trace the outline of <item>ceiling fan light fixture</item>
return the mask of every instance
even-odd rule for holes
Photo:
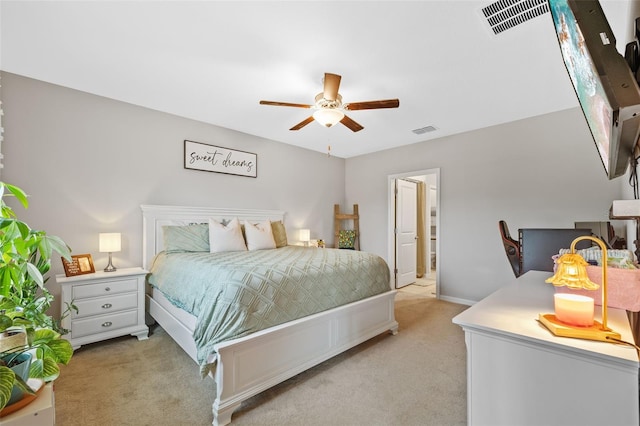
[[[289,129],[289,130],[294,131],[300,130],[314,120],[324,127],[333,127],[338,121],[353,132],[357,132],[365,128],[345,114],[345,111],[370,110],[388,108],[399,108],[399,99],[391,99],[368,101],[344,104],[342,102],[342,96],[338,93],[341,78],[338,74],[325,73],[323,92],[318,93],[315,97],[315,105],[284,102],[280,102],[261,100],[260,105],[288,106],[287,107],[307,108],[315,110],[313,114]],[[512,0],[499,0],[502,1],[514,1]]]
[[[327,127],[331,127],[342,120],[344,117],[344,113],[337,109],[322,108],[317,110],[313,113],[313,117],[317,122],[323,126]]]

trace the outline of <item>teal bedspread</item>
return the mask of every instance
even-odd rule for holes
[[[189,253],[161,253],[156,256],[147,279],[148,283],[160,290],[172,303],[197,317],[194,339],[198,350],[197,356],[204,373],[208,373],[207,358],[217,343],[247,335],[257,331],[385,292],[389,290],[390,275],[386,261],[373,254],[359,251],[288,246],[276,249],[238,252],[210,253],[205,252]]]

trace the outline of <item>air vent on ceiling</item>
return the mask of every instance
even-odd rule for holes
[[[437,130],[434,126],[427,126],[425,127],[412,130],[412,132],[418,135],[423,134]]]
[[[496,35],[502,32],[548,12],[549,8],[547,0],[500,0],[482,8],[482,12],[488,23],[492,32]]]

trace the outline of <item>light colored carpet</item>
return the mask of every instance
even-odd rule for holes
[[[396,318],[401,326],[397,336],[384,334],[374,338],[244,402],[232,417],[232,425],[466,425],[466,353],[463,331],[450,320],[467,307],[441,301],[418,291],[400,291],[396,300]],[[57,426],[118,425],[210,425],[212,421],[211,407],[215,385],[210,378],[201,381],[196,364],[158,327],[153,327],[149,340],[141,341],[129,336],[84,346],[78,350],[55,384]]]
[[[425,291],[429,296],[435,297],[437,289],[436,288],[436,280],[432,279],[418,278],[416,282],[404,288],[409,289],[419,289],[419,291]],[[419,288],[422,287],[422,289]]]

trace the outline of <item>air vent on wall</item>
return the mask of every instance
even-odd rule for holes
[[[434,126],[427,126],[425,127],[412,130],[412,132],[418,135],[437,130]]]
[[[549,9],[547,0],[500,0],[482,8],[482,12],[488,23],[492,32],[496,35],[536,17],[547,13]]]

